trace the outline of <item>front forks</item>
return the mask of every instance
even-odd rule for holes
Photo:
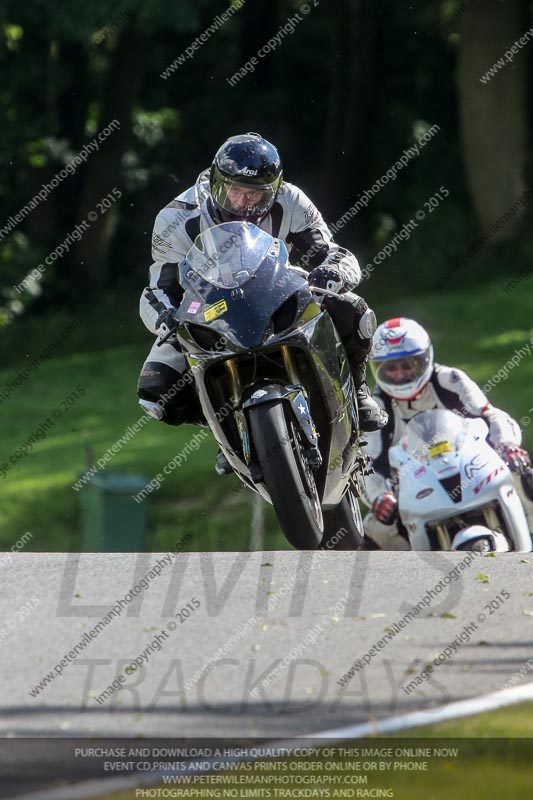
[[[231,389],[231,401],[233,408],[237,408],[240,404],[242,393],[242,387],[240,379],[239,371],[234,359],[229,359],[224,362],[228,373]]]

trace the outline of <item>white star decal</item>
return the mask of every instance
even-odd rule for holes
[[[302,415],[304,414],[306,410],[302,403],[299,404],[298,409]]]

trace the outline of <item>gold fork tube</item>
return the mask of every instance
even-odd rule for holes
[[[486,523],[489,528],[494,531],[502,532],[502,530],[498,517],[494,508],[492,507],[486,507],[483,511]]]
[[[442,551],[447,551],[451,549],[451,540],[445,525],[441,523],[436,525],[436,530],[437,538],[441,547]]]
[[[295,368],[290,350],[285,344],[280,347],[285,367],[292,384],[297,385],[299,384],[298,376]]]
[[[231,385],[232,395],[231,399],[233,407],[237,407],[241,397],[242,389],[239,373],[236,365],[234,359],[229,359],[225,362]]]

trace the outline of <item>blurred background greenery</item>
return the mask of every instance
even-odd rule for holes
[[[28,550],[80,549],[81,544],[80,493],[71,484],[141,416],[134,393],[138,372],[153,339],[138,318],[138,299],[147,279],[152,225],[158,210],[195,181],[227,136],[257,130],[281,149],[286,179],[301,186],[333,224],[434,124],[441,129],[414,158],[345,225],[336,240],[356,253],[364,268],[420,209],[426,216],[393,255],[375,266],[360,291],[381,317],[410,314],[431,329],[439,361],[463,367],[482,385],[532,337],[531,306],[532,206],[530,201],[496,229],[494,225],[533,188],[530,145],[533,74],[532,45],[525,44],[485,82],[479,79],[532,27],[531,4],[525,0],[414,0],[408,4],[377,0],[311,0],[302,15],[300,0],[248,0],[172,73],[167,68],[231,5],[230,0],[143,1],[0,0],[0,394],[51,342],[61,339],[47,358],[0,405],[1,465],[80,384],[86,394],[61,414],[50,431],[0,479],[0,548],[7,549],[27,530],[34,535]],[[247,547],[252,509],[249,494],[232,477],[218,478],[213,469],[215,446],[210,438],[150,496],[150,547],[163,550],[190,533],[187,549],[241,549]],[[151,421],[114,456],[108,468],[153,478],[191,438],[193,427],[174,429]],[[531,396],[532,360],[528,357],[491,391],[490,399],[520,419],[533,414]],[[114,188],[123,194],[64,255],[46,267],[41,280],[18,292],[16,288]],[[113,119],[121,125],[19,223],[14,216]],[[232,87],[227,81],[297,12],[302,19],[278,47]],[[284,547],[270,509],[266,518],[266,547]],[[451,193],[431,212],[425,204],[443,185]],[[533,444],[524,422],[526,443]]]

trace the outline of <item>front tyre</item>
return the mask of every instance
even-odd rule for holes
[[[321,506],[313,473],[304,456],[300,431],[285,403],[282,399],[252,407],[249,411],[249,426],[258,461],[261,467],[264,483],[270,496],[277,518],[285,536],[291,545],[297,549],[317,549],[323,537],[323,520]]]

